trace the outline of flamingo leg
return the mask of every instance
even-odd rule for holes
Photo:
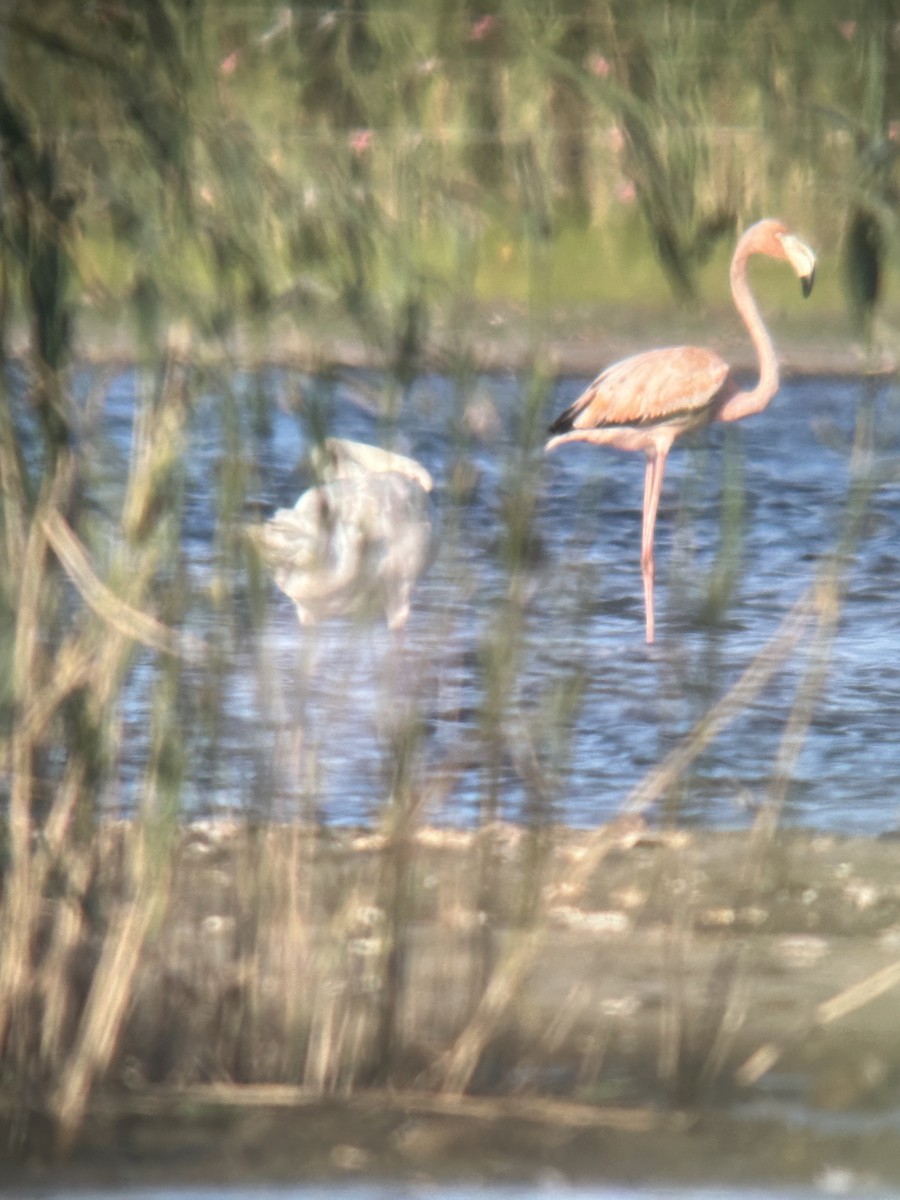
[[[641,563],[645,605],[646,627],[646,643],[653,643],[655,631],[654,610],[654,537],[656,517],[666,462],[666,453],[654,451],[648,454],[645,482],[643,506]]]

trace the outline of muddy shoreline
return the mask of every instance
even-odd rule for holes
[[[41,1107],[8,1090],[3,1101],[6,1176],[21,1182],[374,1178],[488,1180],[533,1178],[814,1183],[831,1166],[851,1171],[856,1181],[900,1184],[900,883],[897,840],[844,838],[805,831],[661,832],[631,820],[593,831],[495,826],[476,832],[420,828],[402,839],[369,830],[335,832],[216,823],[185,828],[174,851],[169,904],[144,945],[112,1066],[96,1082],[79,1133],[63,1159]],[[94,868],[92,902],[100,912],[119,892],[130,833],[125,825],[105,830]]]
[[[554,376],[592,377],[612,361],[654,346],[696,344],[718,349],[737,372],[753,372],[756,363],[747,335],[731,307],[662,308],[566,306],[531,315],[520,305],[495,303],[476,305],[469,313],[466,331],[452,329],[436,314],[427,344],[421,346],[417,363],[418,374],[452,373],[462,365],[488,374],[526,371],[537,368]],[[273,367],[313,372],[340,369],[388,369],[393,346],[366,341],[344,315],[338,312],[298,321],[281,313],[257,329],[242,326],[217,339],[200,339],[178,322],[168,328],[167,343],[176,356],[204,363],[249,370]],[[769,315],[783,376],[800,375],[856,376],[864,373],[893,374],[897,368],[896,348],[889,344],[867,351],[854,334],[843,312],[830,311],[812,316],[802,311]],[[79,365],[126,368],[141,359],[139,344],[130,328],[87,318],[76,338],[73,359]],[[17,327],[8,337],[11,356],[27,359],[28,331]]]
[[[524,1116],[513,1102],[462,1101],[455,1112],[443,1112],[395,1094],[295,1105],[233,1102],[204,1104],[198,1097],[158,1104],[152,1113],[120,1106],[117,1117],[94,1111],[77,1152],[63,1164],[42,1156],[4,1172],[8,1186],[122,1187],[135,1186],[382,1182],[424,1187],[443,1183],[485,1185],[493,1183],[650,1186],[817,1187],[836,1194],[863,1195],[895,1186],[900,1179],[896,1128],[837,1132],[778,1118],[754,1119],[718,1112],[646,1113],[647,1129],[625,1129],[581,1118],[574,1105],[548,1100]]]

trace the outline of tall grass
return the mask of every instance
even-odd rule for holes
[[[772,28],[767,10],[732,25],[698,7],[612,4],[548,16],[541,5],[444,5],[438,19],[415,7],[350,4],[331,11],[292,7],[290,21],[268,23],[263,11],[157,0],[135,8],[95,5],[76,22],[65,5],[7,10],[0,87],[3,366],[0,399],[2,735],[5,798],[0,901],[0,1074],[9,1103],[8,1137],[21,1148],[36,1136],[29,1118],[49,1114],[59,1147],[72,1145],[97,1081],[133,1087],[162,1082],[295,1083],[317,1096],[388,1083],[458,1093],[469,1089],[512,1024],[507,1020],[559,917],[559,895],[573,913],[610,853],[637,834],[629,823],[588,837],[571,872],[550,838],[584,680],[579,673],[549,686],[527,722],[516,707],[541,480],[536,460],[547,388],[546,314],[577,286],[579,300],[628,300],[629,274],[585,263],[579,247],[625,244],[630,273],[681,299],[698,296],[701,265],[738,220],[786,204],[827,242],[866,196],[882,202],[892,188],[890,49],[885,50],[881,114],[866,95],[865,120],[891,153],[880,172],[853,184],[854,149],[802,106],[801,92],[855,120],[860,82],[877,50],[871,36],[863,65],[819,2],[805,18],[825,25],[823,56]],[[410,383],[433,362],[455,380],[454,410],[442,418],[459,455],[451,492],[463,506],[474,477],[475,358],[489,304],[524,308],[522,359],[529,364],[499,517],[497,554],[505,595],[485,626],[477,667],[482,787],[478,829],[461,834],[438,871],[424,813],[462,768],[454,759],[427,773],[420,753],[429,665],[400,659],[384,686],[384,799],[364,836],[336,840],[308,820],[185,831],[184,783],[193,754],[216,756],[228,662],[261,606],[238,530],[255,479],[252,455],[240,444],[247,404],[259,429],[271,420],[262,386],[247,400],[234,383],[235,363],[280,353],[283,338],[319,371],[300,409],[307,441],[328,433],[328,385],[347,338],[385,370],[375,405],[386,441],[401,430]],[[806,670],[775,770],[786,780],[822,678],[864,497],[862,486],[848,501],[848,533],[820,584],[757,661],[624,805],[632,818],[658,798],[794,652],[804,629],[814,623]],[[189,434],[203,391],[219,397],[212,436],[223,446],[210,574],[198,583],[185,546]],[[125,481],[111,494],[102,442],[103,373],[88,394],[74,365],[97,344],[124,344],[138,383]],[[125,696],[142,679],[147,728],[138,797],[120,828],[97,816],[101,800],[119,785],[129,752]],[[681,1010],[673,988],[660,1041],[660,1075],[677,1091]],[[497,825],[510,764],[528,796],[524,831]],[[772,96],[805,114],[799,148]],[[300,747],[308,794],[315,809],[315,754]],[[864,280],[853,293],[870,319],[879,296]],[[849,246],[873,247],[854,216]],[[423,946],[423,922],[438,928],[437,949]],[[452,510],[445,521],[451,548],[462,524]],[[717,1042],[707,1058],[719,1071],[726,1056]],[[582,1021],[589,998],[559,1019]]]

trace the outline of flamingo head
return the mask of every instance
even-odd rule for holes
[[[804,297],[808,297],[812,290],[815,275],[816,257],[811,248],[790,232],[787,226],[781,221],[772,219],[763,219],[748,229],[741,240],[738,249],[743,243],[745,255],[757,253],[766,255],[775,259],[789,262],[800,280]]]

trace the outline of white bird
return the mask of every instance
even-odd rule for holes
[[[415,460],[374,446],[329,437],[311,455],[321,483],[303,492],[292,509],[279,509],[267,523],[246,530],[272,571],[276,584],[294,602],[302,626],[337,616],[371,612],[376,606],[382,608],[392,631],[401,628],[408,618],[413,587],[431,560],[434,539],[429,497],[434,482],[425,468]]]

